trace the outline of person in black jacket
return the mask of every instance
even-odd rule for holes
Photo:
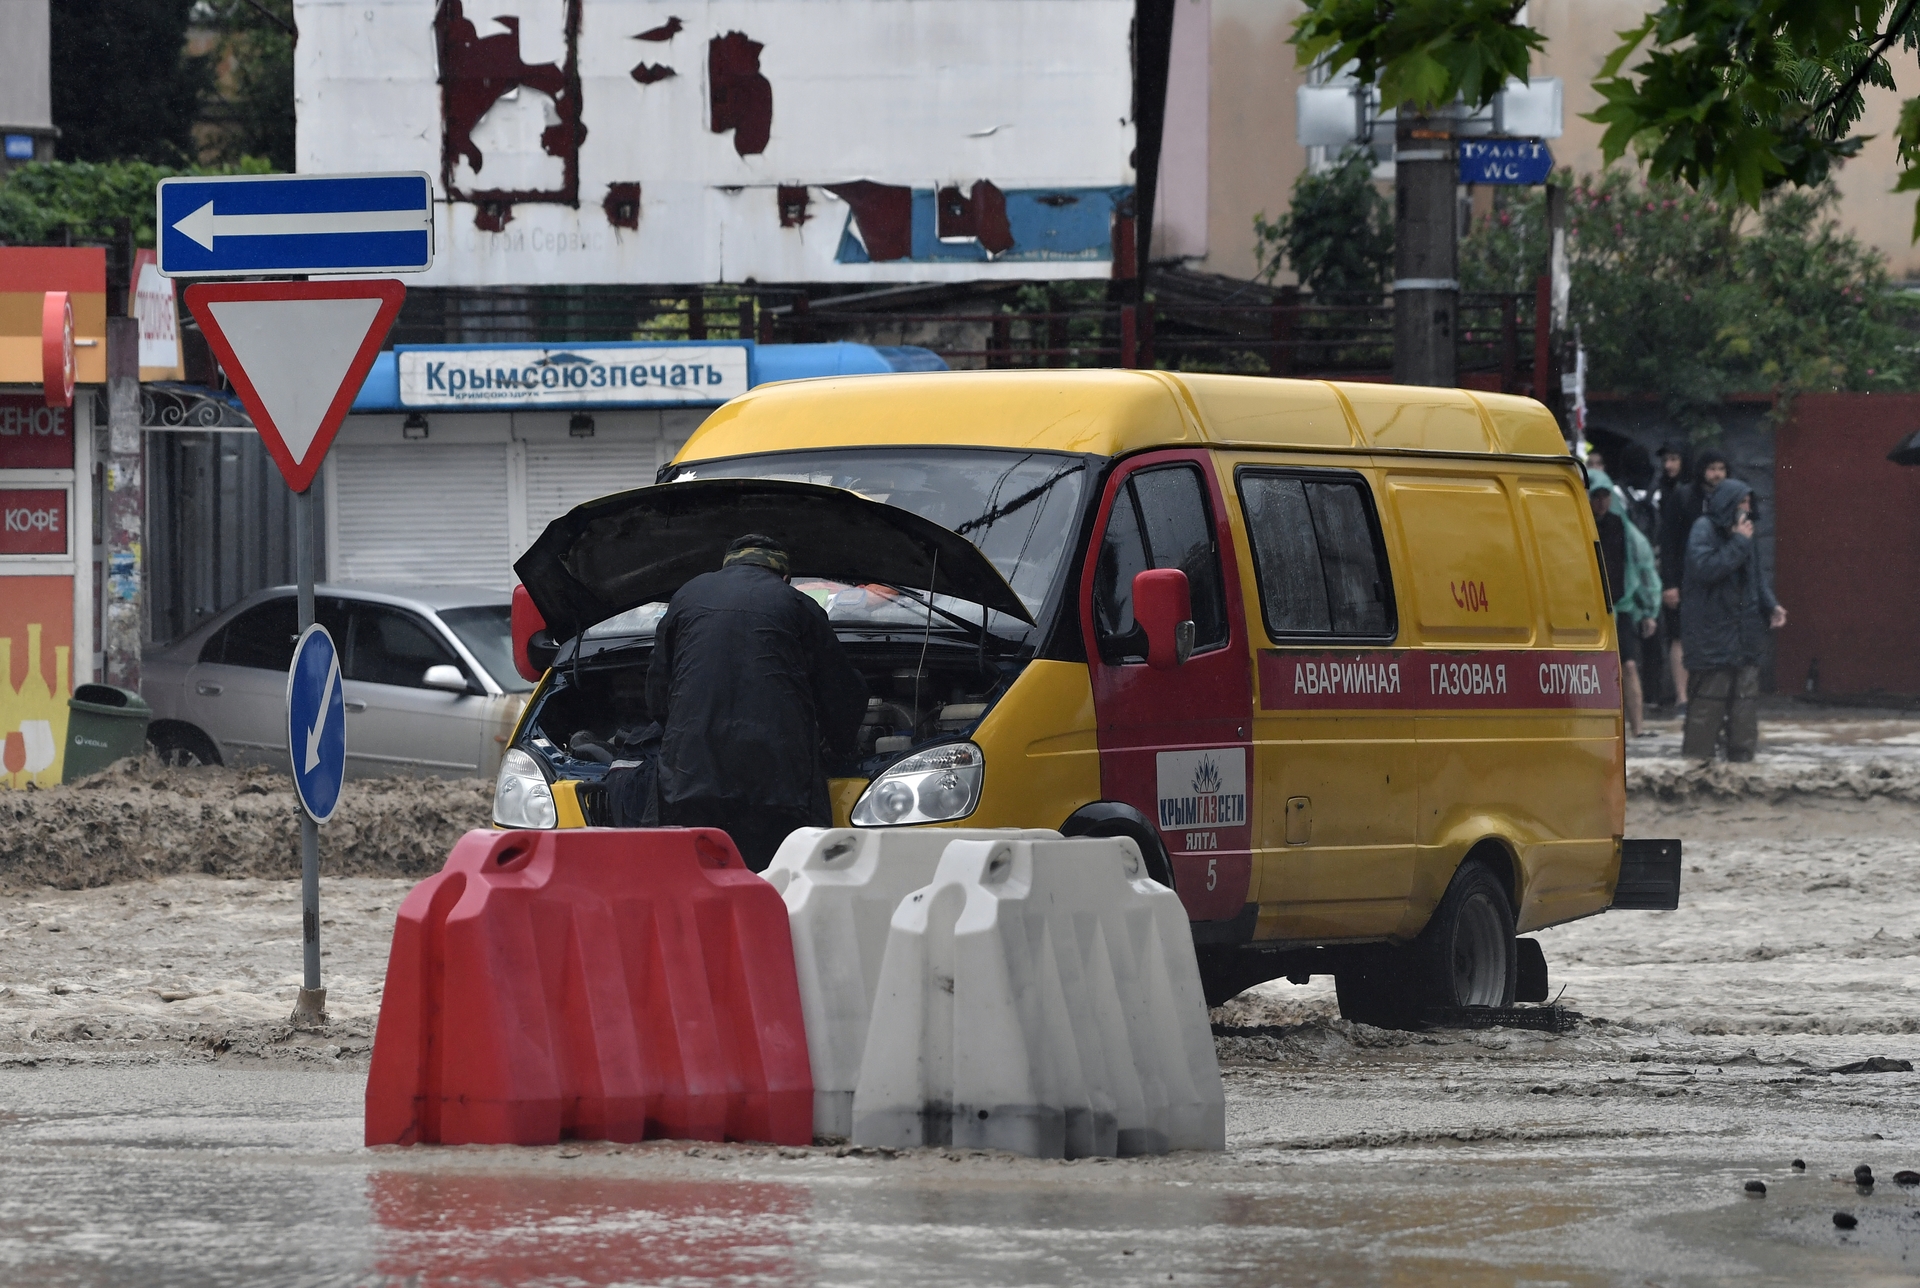
[[[1761,567],[1752,518],[1751,489],[1742,481],[1727,479],[1711,491],[1689,537],[1683,603],[1686,664],[1693,676],[1693,699],[1689,707],[1683,737],[1683,756],[1711,761],[1721,730],[1725,726],[1729,761],[1752,761],[1758,744],[1757,703],[1760,664],[1767,630],[1784,628],[1787,617]]]
[[[788,584],[789,554],[776,539],[752,533],[730,543],[721,569],[692,578],[673,596],[657,630],[647,685],[649,709],[663,727],[658,774],[659,815],[662,825],[715,827],[727,832],[751,870],[764,871],[784,838],[797,827],[832,825],[822,745],[838,754],[854,751],[867,700],[866,685],[847,657],[821,606]]]
[[[1685,480],[1685,455],[1682,447],[1663,442],[1658,452],[1661,469],[1652,498],[1657,517],[1654,536],[1662,585],[1661,635],[1664,640],[1674,705],[1684,709],[1687,698],[1687,676],[1682,655],[1680,605],[1686,542],[1693,519],[1699,517],[1695,491]]]

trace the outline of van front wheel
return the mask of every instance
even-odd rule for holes
[[[1514,1004],[1518,974],[1515,917],[1505,886],[1488,866],[1476,860],[1460,866],[1429,923],[1412,947],[1411,978],[1426,1005],[1442,1007],[1508,1007]]]

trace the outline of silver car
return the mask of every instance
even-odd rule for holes
[[[493,777],[532,685],[513,668],[508,594],[475,588],[385,586],[345,583],[318,586],[315,617],[332,635],[341,658],[346,716],[347,774],[362,777],[409,770],[451,777]],[[298,632],[295,588],[278,587],[255,593],[176,642],[148,654],[143,663],[142,693],[154,711],[148,739],[162,756],[178,763],[265,764],[289,772],[285,707],[287,674]]]

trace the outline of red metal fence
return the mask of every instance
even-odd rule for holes
[[[956,367],[1157,367],[1263,375],[1385,380],[1392,366],[1393,304],[1390,297],[1315,298],[1288,288],[1272,290],[1247,286],[1247,298],[1175,298],[1165,291],[1139,304],[1068,300],[1052,291],[1044,308],[974,302],[959,311],[887,308],[873,297],[816,297],[790,290],[709,288],[685,294],[617,287],[461,289],[433,288],[412,291],[392,338],[395,343],[559,343],[591,340],[755,338],[764,343],[841,340],[925,346]],[[1542,293],[1462,294],[1456,319],[1460,383],[1477,389],[1533,392],[1535,368],[1544,362]]]
[[[1920,468],[1895,465],[1886,456],[1900,438],[1920,427],[1920,394],[1839,394],[1798,395],[1787,422],[1775,431],[1775,589],[1791,618],[1776,638],[1776,682],[1779,690],[1821,696],[1920,695],[1920,477]]]

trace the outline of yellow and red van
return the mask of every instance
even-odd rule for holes
[[[1054,827],[1070,834],[1129,835],[1186,906],[1214,1001],[1263,979],[1333,973],[1349,1017],[1397,1022],[1421,1006],[1501,1006],[1545,996],[1538,944],[1515,935],[1618,907],[1672,907],[1679,891],[1676,843],[1624,843],[1624,754],[1619,669],[1609,599],[1582,473],[1546,409],[1532,400],[1449,389],[1118,370],[1046,370],[830,378],[764,386],[717,409],[663,472],[660,485],[590,502],[554,523],[517,567],[544,624],[546,674],[515,734],[495,805],[501,826],[574,826],[609,821],[602,781],[645,726],[644,679],[652,628],[677,585],[714,566],[733,535],[768,531],[794,551],[795,585],[819,598],[873,693],[858,755],[835,768],[836,822],[852,826]]]

